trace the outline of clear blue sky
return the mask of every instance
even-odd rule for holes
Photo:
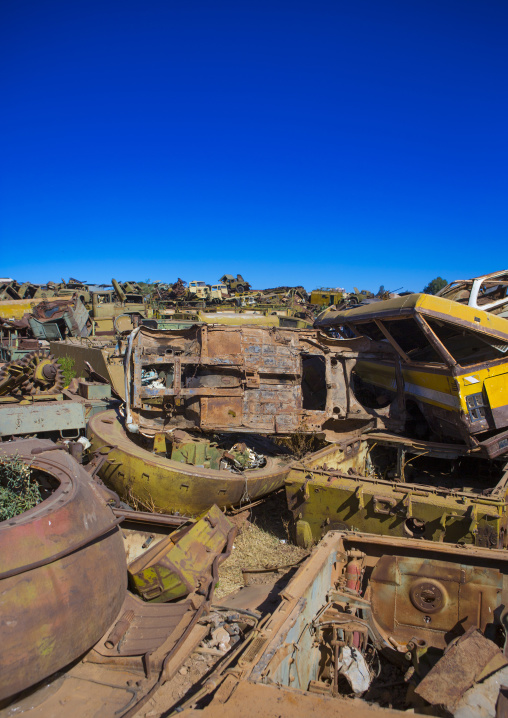
[[[115,278],[215,281],[222,273],[241,273],[257,287],[299,283],[310,289],[319,285],[419,289],[438,274],[450,279],[507,268],[508,192],[508,2],[504,0],[354,0],[344,1],[220,0],[1,0],[0,5],[0,275],[41,282],[71,275],[97,283]]]

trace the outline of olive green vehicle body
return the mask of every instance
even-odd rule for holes
[[[92,292],[91,301],[90,315],[94,323],[94,334],[98,335],[105,334],[115,334],[117,330],[123,330],[133,328],[131,318],[135,317],[139,318],[148,317],[151,313],[141,294],[127,294],[123,293],[123,298],[119,297],[117,291],[111,290],[106,290],[98,292]],[[126,325],[119,327],[117,319],[126,314],[128,321],[124,323]]]
[[[91,417],[88,426],[88,437],[92,444],[91,451],[98,451],[107,457],[99,471],[99,477],[123,499],[128,501],[137,500],[166,513],[195,517],[215,504],[222,509],[228,509],[257,499],[282,487],[289,467],[287,458],[268,457],[266,467],[236,473],[183,463],[149,451],[137,445],[127,433],[115,411],[108,411]]]
[[[196,521],[174,532],[129,564],[128,568],[129,586],[145,600],[157,603],[180,599],[196,590],[203,578],[210,573],[212,562],[227,543],[230,533],[235,532],[235,526],[215,505]]]
[[[237,293],[241,294],[249,290],[251,286],[250,283],[245,280],[244,279],[241,274],[237,274],[235,279],[234,275],[224,274],[219,280],[221,283],[226,285],[228,289],[231,294]]]
[[[468,454],[458,445],[413,441],[382,433],[360,435],[327,447],[291,467],[285,482],[288,505],[293,515],[293,526],[296,542],[305,548],[317,542],[330,530],[353,530],[401,538],[420,538],[432,541],[500,548],[505,548],[508,517],[508,464],[497,463],[497,483],[492,490],[490,482],[478,480],[474,486],[460,486],[460,480],[447,481],[444,473],[436,472],[434,485],[431,474],[426,480],[420,477],[412,483],[404,477],[414,461],[422,456],[445,460],[450,465]],[[373,471],[372,452],[381,448],[392,451],[396,469],[392,480],[380,479],[379,472]],[[469,457],[470,461],[483,462]]]
[[[234,326],[252,325],[268,327],[278,327],[302,329],[311,328],[311,322],[296,316],[286,308],[279,311],[266,307],[261,308],[254,306],[247,308],[234,307],[230,305],[220,306],[205,310],[197,310],[193,309],[186,311],[182,309],[166,318],[167,326],[159,323],[157,329],[176,329],[185,327],[184,323],[191,324],[216,324]],[[151,326],[145,322],[141,322],[145,325]]]
[[[343,301],[344,297],[344,291],[326,290],[316,290],[311,291],[310,300],[310,304],[316,306],[324,307],[329,306],[336,305]]]
[[[95,372],[105,379],[116,393],[123,398],[125,397],[125,389],[123,359],[124,343],[97,337],[89,337],[87,338],[69,338],[63,341],[49,342],[50,352],[56,359],[68,357],[74,361],[72,368],[77,377],[87,378],[89,374],[87,364],[91,366]]]

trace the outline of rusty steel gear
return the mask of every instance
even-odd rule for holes
[[[19,389],[24,394],[36,395],[41,394],[56,394],[61,392],[64,386],[64,378],[62,370],[55,358],[43,350],[38,350],[28,354],[21,359],[7,363],[0,370],[0,385],[7,382],[9,378],[15,375],[21,379],[15,382]]]

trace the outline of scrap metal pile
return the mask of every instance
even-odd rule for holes
[[[508,502],[508,272],[448,284],[437,296],[320,290],[313,300],[300,288],[282,287],[257,293],[240,275],[223,275],[218,285],[178,280],[175,286],[156,284],[156,298],[134,282],[94,288],[75,280],[45,299],[24,318],[3,319],[4,340],[17,331],[16,355],[0,368],[0,534],[3,541],[1,587],[0,718],[28,712],[36,716],[141,716],[149,699],[153,716],[176,712],[192,718],[232,715],[294,715],[294,707],[327,715],[397,715],[406,710],[439,716],[501,716],[508,700]],[[264,566],[260,583],[254,567],[244,566],[245,587],[214,601],[222,562],[231,554],[237,529],[231,515],[249,510],[283,488],[290,517],[288,538],[310,554],[300,566]],[[209,661],[207,679],[165,698],[163,685],[176,685],[195,655]],[[33,300],[39,289],[10,282],[2,290],[8,303]],[[86,376],[67,382],[55,357],[71,359]]]

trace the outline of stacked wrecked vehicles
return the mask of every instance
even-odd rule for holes
[[[364,335],[392,347],[396,353],[390,358],[360,356],[352,373],[352,389],[358,401],[374,416],[384,419],[375,430],[370,429],[353,436],[345,434],[340,440],[292,466],[286,480],[287,500],[292,513],[294,537],[299,546],[310,546],[332,529],[351,529],[404,538],[423,538],[433,541],[506,548],[508,524],[508,442],[506,405],[508,329],[507,320],[430,295],[412,295],[342,312],[330,312],[316,322],[325,330],[331,328],[342,335]],[[395,434],[395,419],[400,423]]]
[[[506,658],[506,616],[508,555],[506,551],[457,547],[411,539],[394,539],[353,532],[330,532],[285,587],[272,614],[262,618],[233,658],[226,658],[197,694],[181,706],[183,718],[206,718],[244,716],[293,716],[297,705],[299,713],[333,717],[386,716],[392,718],[407,712],[430,715],[495,716],[500,689],[508,677],[508,662]],[[239,608],[260,609],[260,591],[248,586],[222,603]],[[386,705],[392,710],[376,708],[373,703]],[[361,695],[368,703],[357,700]]]
[[[374,361],[362,358],[355,366],[352,386],[358,400],[375,414],[385,413],[388,407],[404,422],[406,434],[411,426],[423,433],[431,433],[440,440],[450,439],[477,449],[487,457],[494,458],[508,452],[508,397],[506,393],[506,382],[508,374],[508,320],[493,314],[439,297],[423,294],[414,294],[346,311],[331,311],[316,322],[320,329],[333,329],[343,335],[361,336],[391,346],[397,354],[389,360],[379,358]]]
[[[79,661],[72,681],[97,680],[94,667],[111,663],[137,671],[141,694],[146,697],[181,664],[163,641],[152,652],[142,631],[128,640],[129,627],[153,618],[151,601],[162,607],[186,604],[185,613],[168,618],[174,651],[183,650],[202,604],[207,611],[223,546],[232,547],[231,525],[219,510],[248,505],[285,484],[295,540],[306,548],[319,545],[278,597],[278,609],[262,618],[263,587],[253,586],[221,601],[220,610],[245,611],[253,630],[221,662],[193,699],[179,707],[187,715],[230,713],[247,715],[257,701],[266,701],[266,715],[289,715],[296,696],[304,707],[324,715],[370,712],[363,704],[343,702],[341,696],[362,696],[368,700],[438,714],[471,706],[491,679],[507,681],[506,638],[508,446],[506,399],[508,332],[504,318],[439,297],[411,295],[339,312],[328,309],[312,329],[294,330],[277,327],[197,325],[166,331],[139,326],[130,334],[125,355],[125,406],[94,415],[87,426],[91,445],[88,481],[103,497],[114,521],[133,522],[132,514],[91,477],[98,475],[125,500],[170,513],[164,520],[172,527],[171,546],[186,537],[185,526],[205,525],[208,534],[219,527],[219,537],[206,539],[210,561],[201,567],[198,543],[186,544],[192,558],[179,565],[179,579],[169,572],[164,543],[150,553],[153,525],[135,539],[122,529],[131,596],[119,578],[123,600],[110,620],[85,662]],[[277,439],[297,436],[320,437],[321,449],[296,459]],[[133,698],[114,707],[118,715],[127,715],[140,703]],[[108,680],[107,701],[120,684],[132,689],[133,683]],[[215,503],[210,516],[186,524],[182,515],[197,517]],[[201,569],[183,581],[180,570],[198,563]],[[385,687],[396,688],[397,700],[382,698]],[[122,655],[125,645],[132,651],[139,638],[144,651]]]

